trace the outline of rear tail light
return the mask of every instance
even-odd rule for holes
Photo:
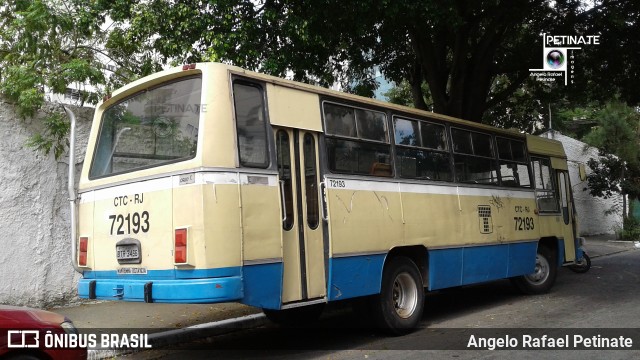
[[[186,64],[182,66],[182,70],[184,71],[188,70],[192,70],[196,68],[196,64],[194,63],[190,64]]]
[[[87,266],[88,241],[88,237],[80,237],[80,239],[78,261],[79,266]]]
[[[174,262],[177,264],[183,264],[187,263],[187,229],[176,229],[175,232],[174,255]]]

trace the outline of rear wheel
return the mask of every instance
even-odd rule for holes
[[[424,290],[421,275],[415,263],[406,257],[393,257],[385,266],[383,273],[380,294],[372,298],[371,308],[378,327],[392,334],[397,335],[409,332],[417,327],[422,316],[424,305]]]
[[[539,245],[536,257],[535,269],[533,273],[513,278],[512,281],[520,291],[526,294],[540,294],[548,292],[554,284],[557,273],[556,259],[555,252],[547,247]]]

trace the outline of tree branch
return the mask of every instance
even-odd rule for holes
[[[496,105],[505,100],[517,90],[529,76],[529,72],[522,72],[505,88],[499,92],[492,95],[490,99],[486,103],[486,109],[490,108]]]

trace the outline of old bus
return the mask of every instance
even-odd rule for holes
[[[73,197],[73,266],[83,274],[77,289],[82,298],[150,302],[187,303],[239,302],[264,309],[269,318],[281,320],[320,308],[324,303],[359,297],[365,298],[380,326],[399,333],[415,327],[424,309],[424,291],[509,278],[525,293],[543,293],[553,285],[558,267],[576,262],[576,229],[566,157],[558,142],[272,77],[221,64],[199,63],[160,72],[126,85],[97,106],[78,188]]]

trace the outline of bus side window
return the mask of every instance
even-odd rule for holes
[[[389,141],[387,119],[386,114],[370,110],[356,108],[330,103],[323,103],[326,136],[327,156],[331,172],[389,177],[393,175],[391,160],[391,147]]]
[[[238,141],[238,148],[240,164],[244,166],[251,167],[266,168],[269,163],[268,157],[265,110],[263,93],[261,88],[257,85],[236,81],[233,85],[233,91]]]
[[[525,150],[525,146],[524,142],[519,140],[496,137],[501,179],[503,186],[518,187],[523,187],[532,188],[531,183]]]
[[[559,212],[559,207],[557,190],[550,165],[550,160],[546,158],[531,157],[531,161],[533,170],[536,196],[538,207],[541,212]]]
[[[446,131],[444,125],[409,119],[394,117],[394,129],[396,148],[396,161],[401,178],[414,178],[441,181],[451,181],[451,170],[449,153],[447,144]]]
[[[499,181],[493,149],[492,137],[488,134],[474,132],[455,128],[451,128],[451,134],[453,142],[454,158],[456,174],[456,181],[465,183],[498,185]]]

